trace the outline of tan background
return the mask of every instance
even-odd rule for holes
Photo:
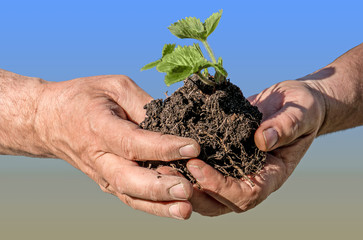
[[[189,221],[181,221],[157,217],[133,210],[114,197],[104,193],[90,179],[61,160],[0,156],[0,163],[0,239],[165,239],[310,239],[358,239],[361,235],[363,224],[363,193],[362,189],[363,177],[362,159],[359,138],[363,128],[332,135],[318,139],[295,172],[286,184],[255,209],[243,214],[234,214],[213,218],[203,217],[195,213]],[[338,167],[350,163],[340,171]],[[330,163],[329,168],[324,166]]]

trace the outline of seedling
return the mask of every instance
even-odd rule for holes
[[[160,72],[166,73],[165,82],[168,86],[174,83],[184,80],[184,85],[164,100],[160,99],[153,100],[145,106],[146,114],[144,121],[140,123],[140,127],[147,130],[191,138],[198,142],[201,150],[198,158],[204,161],[212,166],[225,176],[246,179],[253,187],[254,183],[249,177],[258,173],[265,165],[266,153],[259,150],[254,142],[254,133],[261,122],[262,116],[257,107],[251,105],[238,87],[229,81],[226,81],[227,73],[223,66],[222,58],[216,59],[207,39],[216,28],[222,15],[222,10],[213,14],[203,22],[194,17],[188,17],[168,26],[171,33],[179,38],[190,38],[200,41],[204,46],[209,56],[209,60],[205,58],[198,43],[187,46],[176,46],[176,44],[164,44],[161,58],[144,66],[141,71],[155,67]],[[170,162],[160,161],[144,161],[139,163],[142,166],[156,169],[160,166],[168,166],[175,169],[193,183],[197,182],[187,168],[185,159]],[[214,68],[216,74],[212,77],[208,72],[208,68]],[[199,85],[199,80],[205,83]]]
[[[201,20],[194,17],[188,17],[178,21],[168,27],[171,33],[177,37],[182,39],[189,38],[201,41],[209,55],[211,62],[204,57],[202,50],[197,42],[190,46],[182,46],[174,44],[165,44],[162,51],[162,56],[160,59],[146,65],[141,69],[142,71],[155,67],[160,72],[167,73],[164,80],[167,86],[169,86],[174,83],[184,80],[193,74],[196,74],[200,80],[209,85],[215,85],[226,81],[227,73],[223,66],[223,62],[221,57],[219,57],[217,62],[213,52],[207,41],[208,36],[216,29],[220,20],[223,11],[221,10],[218,12],[213,14],[202,23]],[[211,67],[215,68],[215,73],[214,77],[210,77],[207,69]]]

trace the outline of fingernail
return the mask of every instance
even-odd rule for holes
[[[169,207],[169,211],[170,215],[174,218],[183,220],[184,219],[181,214],[180,211],[179,204],[175,204]]]
[[[198,166],[192,165],[188,165],[188,169],[195,179],[199,182],[203,181],[204,179],[204,174],[202,172],[200,167]]]
[[[185,200],[187,199],[187,195],[184,187],[182,183],[178,184],[170,188],[169,191],[170,195],[174,198],[180,200]]]
[[[267,150],[269,150],[276,144],[278,140],[278,136],[277,131],[273,128],[269,128],[264,131],[263,130],[263,134],[266,146],[267,146]]]
[[[179,149],[179,153],[181,157],[191,158],[193,157],[197,157],[198,155],[198,150],[193,146],[195,145],[188,145],[184,146]]]

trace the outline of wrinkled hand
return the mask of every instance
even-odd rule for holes
[[[189,161],[187,165],[189,170],[197,180],[202,190],[195,187],[193,197],[191,201],[193,205],[193,210],[203,215],[215,216],[233,211],[238,212],[246,211],[256,206],[282,185],[292,173],[318,133],[320,127],[324,121],[325,113],[325,109],[324,100],[320,92],[316,90],[316,87],[313,82],[305,81],[285,81],[272,86],[259,94],[249,98],[250,102],[258,107],[263,114],[263,120],[255,135],[255,141],[258,148],[264,151],[269,151],[266,164],[262,171],[251,179],[255,185],[252,187],[248,181],[234,179],[230,177],[225,178],[218,172],[210,166],[199,160],[195,159]]]
[[[126,76],[97,76],[56,83],[45,84],[37,110],[36,131],[41,137],[43,143],[54,156],[65,160],[86,174],[98,184],[103,191],[114,194],[131,207],[156,215],[184,219],[189,218],[193,208],[188,200],[192,194],[192,185],[185,179],[178,176],[166,176],[152,170],[140,167],[134,160],[168,160],[182,159],[199,156],[199,146],[194,140],[142,130],[138,125],[145,117],[144,105],[153,99]]]

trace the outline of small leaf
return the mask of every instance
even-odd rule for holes
[[[208,63],[208,61],[201,54],[200,48],[198,51],[198,49],[199,45],[196,44],[192,46],[183,46],[185,47],[178,46],[172,53],[165,56],[162,60],[157,66],[157,70],[161,72],[168,72],[173,71],[174,68],[182,66],[190,67],[194,70],[192,71],[198,71],[202,69],[198,69],[202,65]]]
[[[209,76],[209,72],[207,68],[205,68],[203,72],[203,74],[207,79]]]
[[[167,55],[173,52],[176,44],[165,44],[162,51],[162,58]],[[157,60],[151,63],[147,64],[142,68],[141,67],[141,71],[148,70],[157,66],[162,60],[163,59],[158,59],[160,60]]]
[[[199,51],[200,55],[204,57],[204,56],[200,47],[199,44],[195,43],[193,43],[193,47],[194,47]]]
[[[214,13],[207,19],[205,21],[204,25],[206,30],[206,34],[205,38],[206,38],[215,30],[218,25],[223,12],[222,8],[219,12],[215,13]]]
[[[162,57],[166,56],[168,54],[172,53],[174,51],[176,44],[165,44],[162,51]]]
[[[218,72],[225,77],[229,76],[228,75],[227,71],[220,65],[218,64],[214,64],[213,66],[217,72]]]
[[[223,67],[223,61],[221,57],[218,58],[218,63],[214,66],[216,70],[215,77],[215,81],[218,83],[222,82],[223,81],[224,81],[227,76],[227,72],[226,71]]]
[[[161,61],[160,59],[158,60],[157,60],[148,64],[146,64],[143,68],[142,66],[141,71],[148,70],[157,66]]]
[[[179,38],[191,38],[203,41],[204,40],[206,39],[206,32],[204,24],[198,19],[194,17],[188,17],[184,19],[182,19],[173,24],[168,27],[171,33]]]
[[[192,74],[193,74],[192,68],[187,66],[179,66],[175,68],[174,68],[172,72],[168,72],[164,80],[167,86],[169,86],[174,83],[185,80],[188,77]]]
[[[218,64],[223,67],[223,60],[220,56],[218,59]]]

